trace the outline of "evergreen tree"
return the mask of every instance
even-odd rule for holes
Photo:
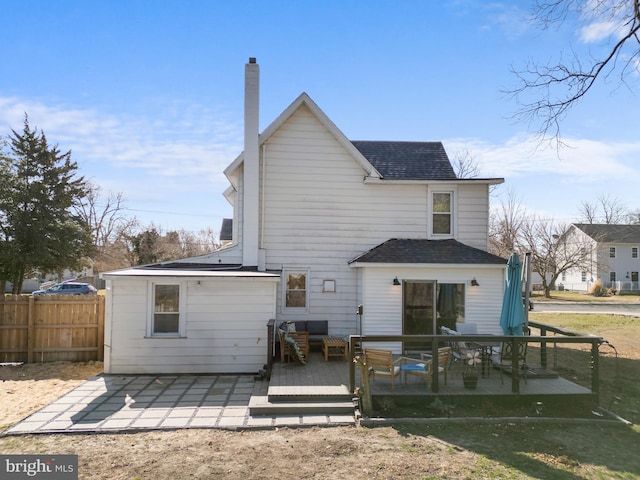
[[[1,275],[13,283],[13,293],[20,293],[25,276],[37,271],[43,274],[78,267],[82,259],[91,253],[91,239],[88,225],[73,213],[72,207],[86,195],[86,184],[84,178],[77,175],[77,164],[71,161],[71,152],[61,153],[57,146],[50,147],[43,132],[31,129],[26,114],[22,135],[13,130],[9,138],[9,152],[0,157],[0,227],[1,231],[0,246]]]

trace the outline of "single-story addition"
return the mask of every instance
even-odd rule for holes
[[[267,322],[327,320],[329,336],[425,334],[436,334],[438,327],[472,322],[480,333],[500,333],[499,320],[506,273],[506,260],[488,253],[489,188],[504,181],[499,178],[460,179],[456,177],[442,142],[350,141],[306,93],[302,93],[260,135],[258,131],[258,66],[252,58],[245,68],[245,150],[224,170],[231,186],[223,193],[233,207],[233,218],[226,222],[225,233],[231,232],[230,241],[218,250],[203,256],[102,274],[107,282],[105,373],[257,373],[274,353],[268,349]],[[404,346],[391,345],[398,354]]]

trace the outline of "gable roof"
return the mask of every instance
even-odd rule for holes
[[[361,166],[367,172],[367,176],[376,179],[382,177],[376,169],[348,139],[310,97],[307,93],[303,92],[259,135],[259,145],[261,146],[304,104],[320,122]],[[223,171],[230,181],[233,173],[244,160],[244,151]]]
[[[372,141],[352,141],[352,143],[376,169],[384,179],[403,180],[453,180],[457,178],[443,145],[441,142]]]
[[[425,264],[481,264],[506,265],[507,260],[487,252],[461,243],[453,239],[441,240],[415,239],[390,239],[350,261],[349,264],[360,263],[402,263]]]
[[[621,225],[611,224],[581,224],[575,223],[574,226],[582,231],[587,235],[597,242],[610,243],[636,243],[640,244],[640,224]]]

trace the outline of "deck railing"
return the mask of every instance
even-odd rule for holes
[[[494,343],[498,344],[510,342],[512,346],[512,365],[518,365],[518,346],[524,342],[528,344],[540,344],[541,367],[546,368],[547,358],[547,344],[582,344],[590,346],[591,358],[591,391],[597,399],[599,392],[599,345],[603,343],[603,339],[599,337],[572,332],[541,324],[530,322],[531,327],[540,328],[541,332],[540,336],[461,335],[456,335],[454,342]],[[434,364],[438,365],[438,348],[452,341],[452,335],[352,335],[349,339],[349,349],[352,359],[357,355],[361,354],[361,348],[363,344],[398,342],[403,344],[408,343],[418,343],[431,346],[430,353]],[[511,374],[511,390],[514,395],[520,395],[520,373],[518,368],[513,368]],[[439,392],[440,380],[437,369],[432,369],[431,390],[434,394]],[[356,363],[352,361],[349,368],[350,391],[354,391],[356,378],[355,371]],[[550,332],[557,333],[562,336],[546,336]]]

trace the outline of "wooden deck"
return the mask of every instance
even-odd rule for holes
[[[349,388],[349,370],[350,362],[338,359],[325,360],[320,352],[312,352],[306,366],[297,362],[285,363],[274,362],[268,390],[271,399],[292,400],[298,398],[304,400],[315,399],[348,399],[353,395]],[[380,378],[371,382],[372,396],[469,397],[487,396],[492,397],[513,397],[511,376],[492,368],[484,377],[480,376],[476,390],[464,388],[460,371],[455,366],[450,369],[447,384],[441,379],[437,393],[432,391],[424,380],[408,375],[406,383],[402,375],[396,382],[395,387],[392,391],[390,379]],[[553,378],[543,378],[528,376],[527,381],[521,378],[519,384],[519,397],[537,397],[564,396],[568,400],[571,396],[589,397],[593,395],[591,390],[561,377]],[[356,367],[356,385],[360,385],[359,371]]]

